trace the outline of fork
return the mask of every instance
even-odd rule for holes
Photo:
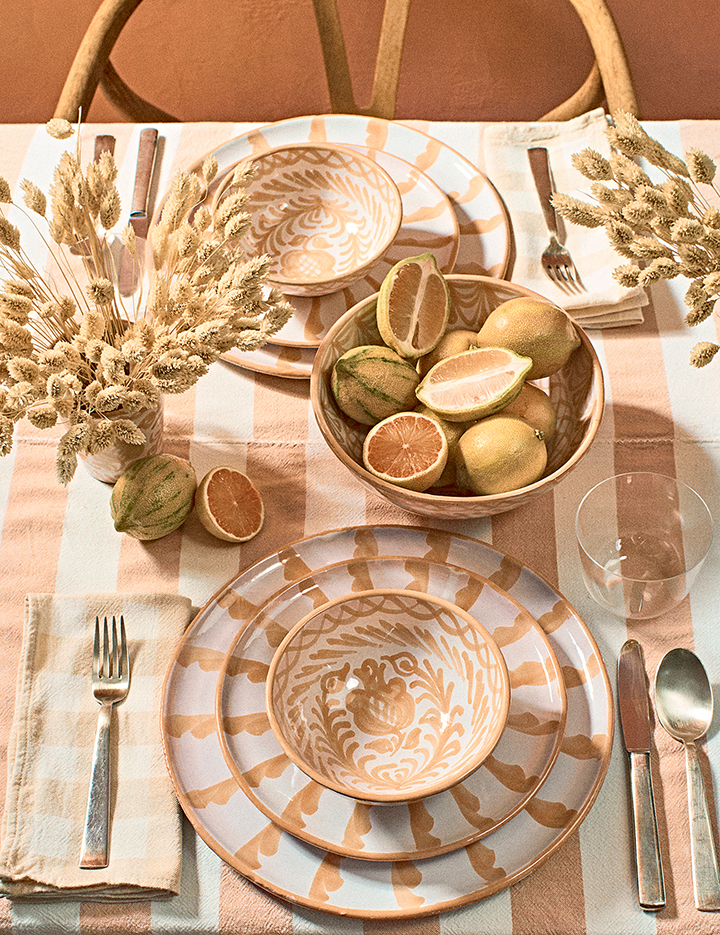
[[[100,620],[96,616],[93,649],[92,682],[93,695],[101,706],[99,715],[94,748],[84,833],[79,866],[86,869],[98,869],[108,866],[108,841],[110,778],[109,770],[110,750],[110,726],[113,706],[123,701],[128,694],[130,682],[127,642],[123,615],[120,619],[120,643],[118,647],[116,617],[112,616],[112,636],[110,642],[107,617],[104,618],[102,648],[100,644]]]
[[[577,290],[581,288],[572,259],[568,251],[558,240],[557,216],[551,201],[553,190],[547,149],[540,147],[528,148],[528,156],[531,170],[541,205],[546,225],[551,236],[549,245],[541,256],[541,262],[547,276],[559,286]]]

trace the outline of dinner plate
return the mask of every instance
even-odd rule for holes
[[[609,764],[614,726],[613,703],[607,672],[594,638],[570,604],[547,582],[521,563],[478,540],[448,531],[402,526],[371,526],[330,531],[304,539],[276,551],[239,574],[202,609],[189,626],[169,666],[163,689],[162,737],[168,769],[181,807],[203,841],[234,869],[278,897],[312,909],[359,918],[400,918],[434,914],[471,903],[504,889],[541,865],[572,835],[589,812],[602,785]],[[225,761],[215,727],[215,697],[218,674],[235,635],[279,588],[333,562],[379,555],[441,561],[489,578],[516,599],[543,627],[561,666],[567,691],[567,724],[559,756],[541,788],[512,819],[486,837],[445,854],[413,861],[371,861],[341,856],[306,843],[269,820],[239,786]]]
[[[458,249],[454,271],[503,278],[507,272],[510,255],[510,221],[500,196],[489,180],[470,161],[442,142],[416,129],[397,122],[356,115],[320,115],[293,118],[254,129],[221,145],[195,162],[189,170],[200,167],[207,155],[215,155],[221,175],[239,161],[271,147],[311,140],[353,145],[391,154],[415,166],[440,188],[450,200],[459,226]],[[279,376],[298,376],[297,369],[287,374],[282,366],[275,371],[265,359],[255,366],[248,367],[248,355],[228,351],[223,358],[243,368],[275,373]]]
[[[309,379],[311,375],[316,352],[316,348],[291,347],[272,344],[268,343],[256,350],[243,352],[236,348],[222,354],[220,359],[253,372],[268,374],[288,379]]]
[[[390,154],[356,146],[351,148],[375,160],[391,177],[398,187],[402,199],[403,217],[400,229],[393,242],[379,262],[374,265],[362,279],[346,288],[335,293],[310,298],[290,295],[285,297],[295,310],[288,323],[269,340],[272,344],[303,347],[318,347],[329,329],[347,309],[362,299],[378,291],[383,280],[393,265],[404,258],[431,251],[443,273],[451,273],[458,253],[459,225],[450,200],[428,176],[404,160]],[[213,196],[213,206],[218,203],[232,180],[232,173],[229,169]]]
[[[446,564],[407,559],[378,557],[329,565],[279,591],[239,633],[225,658],[218,681],[216,704],[217,732],[230,770],[252,801],[278,825],[306,841],[338,854],[367,859],[400,860],[432,856],[463,846],[492,832],[519,811],[541,784],[558,755],[566,718],[566,691],[558,662],[542,629],[525,609],[485,578]],[[502,651],[510,676],[511,696],[507,726],[492,753],[474,773],[457,786],[416,803],[373,806],[356,802],[309,779],[289,758],[280,763],[283,752],[266,715],[265,680],[279,641],[298,620],[331,600],[363,590],[391,587],[422,591],[461,607],[488,629]],[[271,771],[263,765],[273,762]]]

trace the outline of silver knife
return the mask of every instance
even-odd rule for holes
[[[651,739],[648,685],[642,649],[637,640],[629,640],[622,646],[618,662],[618,692],[620,715],[624,742],[630,757],[630,771],[634,824],[634,833],[639,905],[645,909],[657,912],[666,905],[662,864],[659,843],[650,764]]]
[[[148,201],[158,142],[158,131],[154,128],[146,128],[141,131],[139,143],[136,173],[129,220],[138,241],[138,254],[142,252],[149,228]],[[120,295],[127,296],[133,293],[136,285],[136,279],[139,272],[138,265],[128,249],[124,247],[121,253],[118,279]]]

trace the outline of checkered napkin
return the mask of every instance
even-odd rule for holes
[[[164,674],[192,613],[189,599],[169,594],[104,594],[70,595],[30,594],[26,597],[24,636],[17,684],[15,713],[9,742],[7,795],[0,845],[0,894],[10,898],[39,900],[62,899],[129,900],[170,896],[179,892],[181,865],[181,825],[179,811],[165,765],[160,736],[161,697]],[[85,870],[78,868],[99,707],[91,692],[92,647],[95,618],[124,614],[129,650],[132,683],[126,700],[114,707],[111,738],[111,812],[109,865],[106,869]]]
[[[486,129],[484,139],[486,172],[502,195],[510,214],[515,239],[516,257],[511,277],[513,281],[541,294],[567,310],[585,328],[604,328],[643,322],[642,307],[649,301],[641,288],[626,289],[612,278],[613,269],[626,262],[610,247],[604,228],[589,229],[559,219],[560,239],[568,249],[586,292],[568,292],[553,284],[541,268],[540,256],[550,241],[530,169],[527,150],[538,145],[547,149],[554,185],[557,191],[591,201],[588,181],[571,164],[571,155],[589,147],[608,157],[609,145],[604,132],[608,122],[601,108],[569,121],[510,124],[500,124]]]

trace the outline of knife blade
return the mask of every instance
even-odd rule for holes
[[[620,717],[624,742],[630,758],[630,778],[634,823],[634,837],[639,905],[645,909],[658,912],[666,903],[663,872],[658,833],[650,764],[651,738],[648,685],[642,648],[636,640],[625,641],[619,656],[617,677]]]
[[[158,131],[154,128],[144,128],[140,134],[136,172],[129,221],[135,232],[138,243],[138,257],[142,254],[149,227],[148,202],[150,187],[156,156],[158,140]],[[120,294],[124,296],[131,295],[135,289],[139,266],[128,249],[124,246],[120,258],[120,266],[118,280]]]

